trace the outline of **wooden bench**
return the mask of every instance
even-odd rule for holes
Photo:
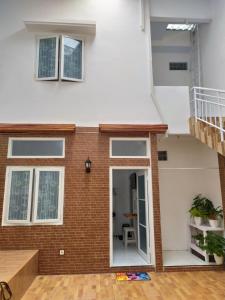
[[[24,294],[31,284],[35,277],[38,273],[38,250],[5,250],[0,252],[0,281],[3,281],[7,282],[13,294],[12,300],[17,300],[21,299]]]

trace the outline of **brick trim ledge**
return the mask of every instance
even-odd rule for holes
[[[134,133],[136,132],[147,133],[149,132],[157,134],[158,133],[164,133],[167,131],[168,127],[168,125],[164,124],[99,124],[99,131],[103,133],[121,133],[119,132],[126,133]]]
[[[5,123],[0,123],[0,133],[31,133],[40,132],[38,133],[47,132],[67,132],[71,133],[75,132],[76,128],[75,124],[21,124],[19,123],[15,124],[11,123],[9,124]]]

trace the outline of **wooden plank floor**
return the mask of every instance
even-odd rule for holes
[[[220,300],[225,299],[225,272],[216,272],[211,271],[207,272],[200,272],[158,273],[151,273],[152,280],[147,282],[119,282],[115,280],[115,274],[78,275],[38,276],[21,300],[165,300],[177,300],[181,299],[196,300]]]

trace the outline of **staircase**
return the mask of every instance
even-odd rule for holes
[[[192,113],[194,116],[189,119],[190,133],[195,137],[208,146],[222,155],[225,156],[225,91],[206,88],[200,87],[194,87],[192,90],[192,101],[191,103]]]

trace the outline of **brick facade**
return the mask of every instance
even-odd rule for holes
[[[154,223],[155,248],[155,255],[156,265],[155,263],[156,271],[162,272],[163,271],[163,267],[162,248],[161,227],[160,206],[159,182],[158,160],[157,140],[157,136],[156,134],[152,134],[150,135],[151,147],[151,156],[152,178],[152,187],[153,201]]]
[[[39,270],[41,274],[89,273],[100,272],[118,271],[118,267],[109,269],[109,166],[149,166],[149,159],[109,159],[109,135],[99,133],[98,128],[83,128],[79,127],[75,134],[66,134],[66,155],[65,159],[7,159],[8,136],[19,136],[14,134],[0,136],[0,210],[2,213],[6,166],[14,165],[27,166],[65,166],[64,220],[64,224],[60,226],[51,226],[47,225],[0,227],[0,249],[40,249],[39,264]],[[161,271],[162,265],[160,221],[157,156],[157,142],[156,135],[151,135],[151,143],[153,174],[154,215],[156,250],[156,261],[158,266]],[[84,163],[89,155],[92,162],[92,169],[90,174],[86,173],[84,167]],[[60,248],[65,250],[65,255],[60,257],[59,253]],[[43,135],[46,137],[52,137],[53,135]],[[56,135],[61,137],[64,135]]]
[[[220,181],[221,193],[222,201],[223,211],[224,217],[225,215],[225,157],[218,153],[218,161],[219,167]],[[225,223],[225,217],[224,219],[224,225]]]

